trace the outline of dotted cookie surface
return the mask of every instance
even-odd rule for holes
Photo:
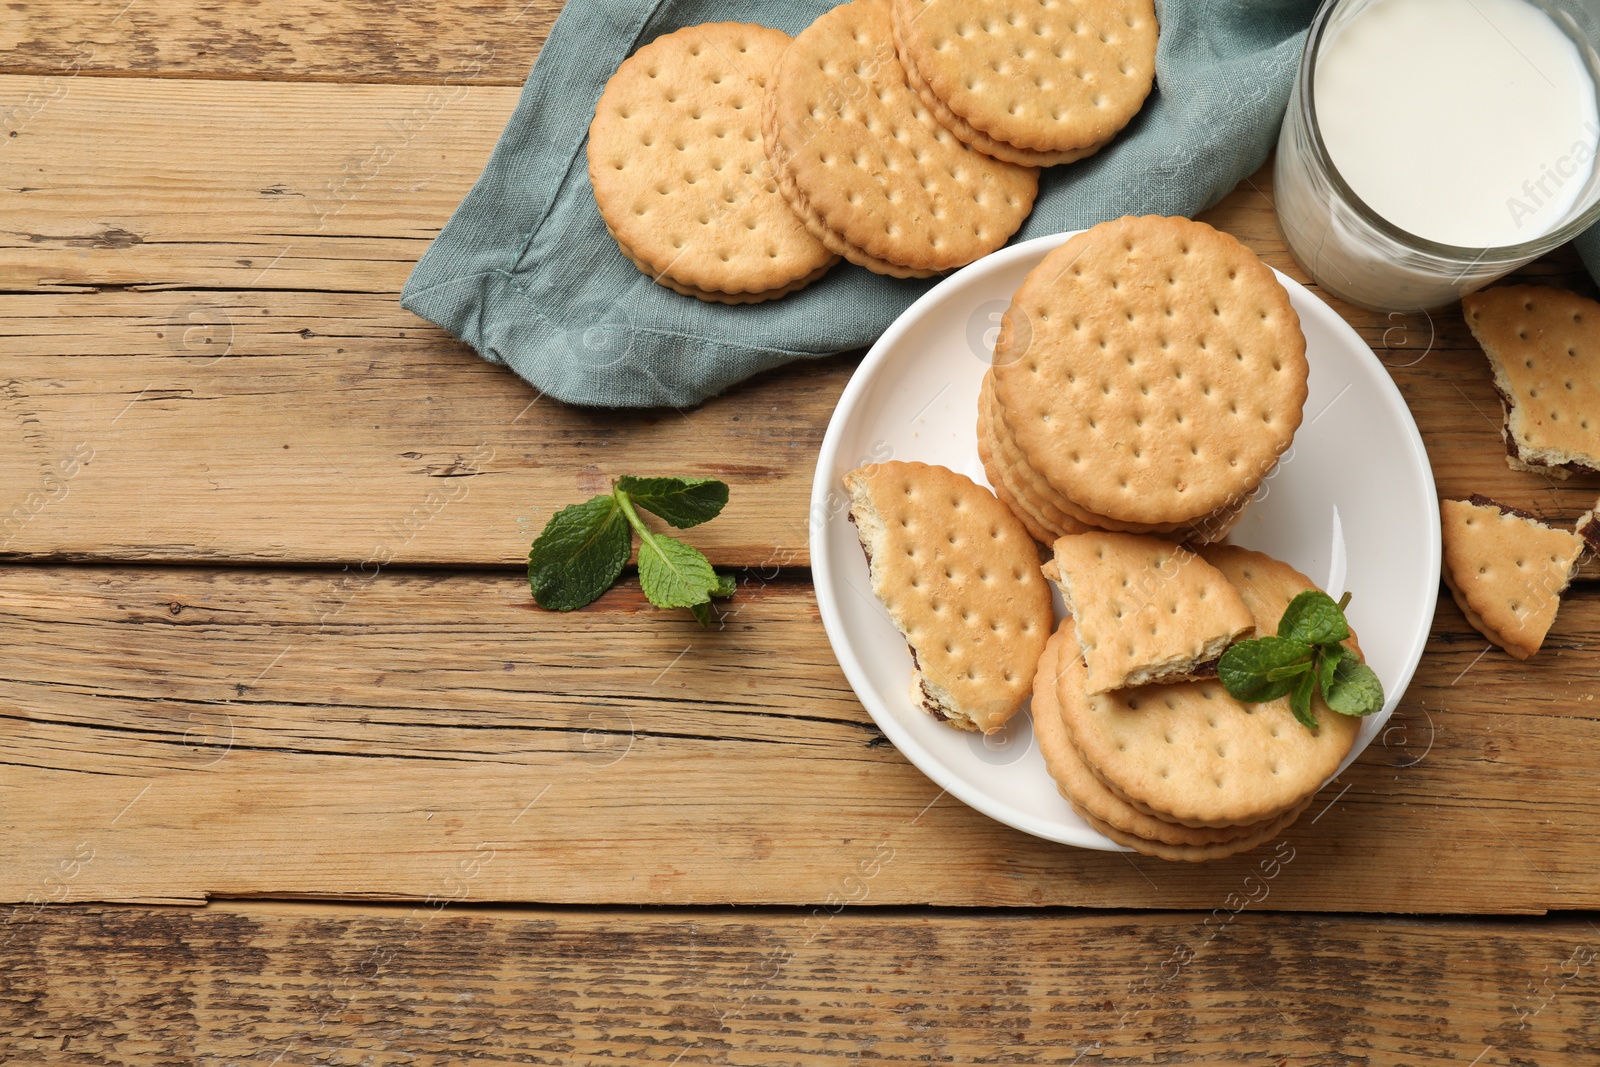
[[[1243,496],[1215,512],[1188,523],[1139,523],[1108,518],[1088,510],[1068,499],[1030,467],[1013,440],[994,400],[991,372],[986,374],[980,389],[978,434],[980,458],[987,451],[992,458],[984,461],[993,481],[995,471],[1003,480],[1012,499],[1055,536],[1097,529],[1133,533],[1148,533],[1187,543],[1204,544],[1222,540],[1243,514],[1249,498]]]
[[[741,23],[713,23],[689,27],[656,39],[625,61],[608,83],[598,105],[588,141],[589,173],[601,215],[626,257],[658,281],[679,292],[721,302],[749,302],[780,296],[820,277],[836,259],[790,211],[767,162],[760,128],[766,81],[791,39],[780,31]]]
[[[1148,524],[1184,523],[1239,504],[1272,468],[1301,423],[1307,377],[1304,336],[1287,294],[1267,266],[1234,238],[1192,220],[1147,216],[1104,222],[1065,242],[1029,273],[1003,317],[993,363],[995,399],[1012,439],[1033,470],[1074,504],[1109,519]]]
[[[1510,286],[1486,290],[1463,297],[1465,320],[1491,361],[1497,386],[1506,405],[1506,438],[1524,465],[1566,478],[1560,464],[1573,463],[1591,469],[1600,469],[1600,304],[1569,291],[1533,286]]]
[[[999,158],[1037,165],[1069,162],[1095,152],[1121,130],[1141,108],[1154,81],[1157,26],[1152,0],[893,0],[895,42],[911,83],[928,106],[967,143]]]
[[[1575,565],[1586,545],[1580,536],[1484,503],[1460,500],[1441,501],[1443,577],[1460,609],[1475,628],[1518,659],[1529,658],[1538,651],[1557,613],[1562,592],[1567,588]]]
[[[1193,673],[1194,668],[1219,656],[1234,640],[1251,635],[1255,618],[1236,589],[1219,570],[1187,549],[1155,537],[1097,531],[1061,537],[1053,545],[1059,583],[1076,622],[1076,635],[1086,666],[1086,690],[1089,695]]]
[[[826,12],[798,36],[778,64],[765,108],[765,148],[793,209],[823,245],[873,271],[905,277],[925,276],[964,265],[1002,246],[1028,215],[1037,192],[1037,170],[990,158],[970,148],[936,120],[908,84],[891,39],[890,0],[854,0]]]
[[[1294,719],[1286,698],[1254,705],[1235,701],[1216,680],[1138,687],[1089,697],[1082,660],[1063,663],[1056,691],[1063,719],[1081,757],[1107,787],[1134,806],[1165,819],[1195,826],[1219,827],[1261,821],[1291,810],[1332,775],[1354,742],[1361,720],[1331,712],[1316,695],[1312,706],[1320,727],[1312,731]],[[1275,633],[1279,617],[1295,593],[1315,586],[1291,567],[1262,554],[1229,546],[1212,546],[1201,553],[1236,586],[1254,613],[1257,632]]]
[[[1020,523],[989,491],[947,468],[918,463],[890,462],[859,468],[844,477],[852,499],[851,515],[867,553],[873,591],[910,644],[921,674],[971,721],[954,723],[991,733],[1012,716],[1029,694],[1037,660],[1050,633],[1053,616],[1049,589],[1040,571],[1035,544]]]

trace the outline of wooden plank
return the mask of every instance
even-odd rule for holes
[[[733,487],[724,515],[686,536],[725,564],[768,567],[806,562],[808,489],[827,418],[856,361],[834,358],[779,370],[692,411],[592,412],[544,399],[504,368],[490,365],[383,296],[257,291],[0,296],[0,528],[0,556],[70,559],[330,561],[366,565],[523,565],[530,542],[555,510],[607,489],[615,475],[656,473],[720,477]]]
[[[1580,1064],[1600,1056],[1596,927],[1584,921],[1521,923],[1294,917],[1246,913],[1209,929],[1195,916],[873,914],[855,909],[740,915],[572,910],[480,911],[442,894],[438,906],[378,910],[308,905],[226,904],[188,913],[166,909],[86,907],[50,909],[13,928],[0,1004],[0,1029],[17,1061],[69,1065],[114,1062],[191,1062],[199,1053],[219,1063],[503,1063],[804,1064],[841,1062],[1074,1064]]]
[[[444,86],[308,85],[124,78],[0,77],[0,114],[12,113],[0,199],[0,290],[37,291],[86,286],[136,286],[148,288],[297,289],[397,293],[412,266],[475,180],[516,101],[517,89],[463,84]],[[170,295],[152,307],[170,308]]]
[[[471,88],[430,114],[426,88],[76,79],[5,148],[25,176],[0,190],[9,235],[0,235],[0,286],[30,291],[0,297],[0,520],[23,513],[0,538],[0,554],[20,557],[362,562],[384,547],[403,565],[517,565],[541,517],[623,473],[719,473],[734,485],[734,506],[699,536],[721,563],[805,562],[806,500],[820,434],[851,367],[847,360],[797,367],[690,412],[599,416],[547,402],[528,409],[537,394],[397,306],[393,297],[411,264],[469,186],[510,108],[513,92]],[[1339,306],[1388,366],[1416,411],[1445,496],[1480,492],[1562,519],[1582,513],[1600,493],[1600,479],[1554,482],[1504,467],[1487,365],[1456,313],[1391,317]],[[1284,249],[1271,208],[1270,170],[1261,171],[1205,217],[1247,241],[1275,266],[1303,278]],[[1525,273],[1550,284],[1589,286],[1574,255],[1567,249]],[[171,144],[191,142],[197,124],[208,132],[200,159],[172,181]],[[63,495],[51,470],[82,446],[94,453]],[[471,490],[439,508],[440,475],[470,473]],[[390,160],[369,180],[347,181],[376,145]],[[421,509],[431,517],[397,547],[393,533]],[[61,82],[57,79],[0,78],[0,92]],[[286,494],[297,502],[290,522],[281,509]]]
[[[870,885],[871,903],[1217,908],[1267,853],[1199,867],[1063,848],[1005,829],[942,794],[883,741],[839,673],[805,584],[748,577],[726,628],[709,632],[647,606],[629,581],[582,614],[558,616],[533,609],[521,579],[507,575],[15,566],[0,571],[0,834],[12,859],[0,867],[0,900],[200,901],[209,895],[425,898],[461,858],[487,846],[499,857],[474,883],[474,899],[579,904],[813,904],[860,888],[840,882],[862,858],[893,851]],[[1284,911],[1535,912],[1600,904],[1600,858],[1585,832],[1600,815],[1599,721],[1600,589],[1589,586],[1568,599],[1544,654],[1524,665],[1490,650],[1445,600],[1419,674],[1390,729],[1285,838],[1297,858],[1273,882],[1271,907]]]
[[[311,5],[272,0],[76,0],[71,4],[25,0],[8,4],[7,18],[0,25],[0,73],[47,75],[139,75],[172,78],[245,79],[382,83],[454,83],[469,79],[480,84],[521,85],[562,5],[561,0],[516,0],[510,3],[485,3],[480,0],[405,0],[376,4],[368,0],[329,0]]]

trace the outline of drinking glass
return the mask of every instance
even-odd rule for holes
[[[1546,163],[1574,171],[1563,180],[1585,181],[1584,187],[1559,224],[1527,242],[1485,249],[1439,243],[1408,232],[1379,215],[1351,190],[1329,156],[1318,125],[1315,76],[1321,48],[1375,0],[1326,0],[1313,19],[1278,143],[1275,170],[1275,199],[1280,225],[1293,256],[1322,288],[1345,300],[1378,311],[1415,312],[1448,304],[1567,242],[1600,219],[1600,166],[1589,160],[1587,174],[1568,161],[1529,160],[1529,175],[1539,178]],[[1594,84],[1600,87],[1600,5],[1594,0],[1528,0],[1551,17],[1577,45]],[[1404,145],[1396,145],[1394,165],[1402,175],[1407,165]],[[1483,151],[1494,152],[1494,144],[1485,143]]]

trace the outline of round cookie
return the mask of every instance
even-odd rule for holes
[[[1003,317],[993,363],[995,403],[1013,442],[1032,470],[1067,500],[1088,512],[1127,524],[1186,524],[1238,504],[1254,490],[1289,445],[1302,419],[1308,369],[1303,334],[1287,293],[1269,268],[1235,238],[1188,219],[1147,216],[1113,219],[1071,238],[1030,272]]]
[[[1109,142],[1141,108],[1154,82],[1157,24],[1152,0],[1079,0],[1073,3],[1023,3],[1018,0],[893,0],[894,41],[909,82],[932,112],[967,144],[998,158],[1031,165],[1066,163],[1088,156]]]
[[[890,0],[852,0],[822,15],[795,39],[776,67],[764,115],[765,148],[785,197],[815,237],[831,250],[875,272],[902,277],[924,277],[964,265],[1004,245],[1028,215],[1037,192],[1038,171],[988,157],[968,147],[938,122],[908,85],[892,44]]]
[[[686,28],[656,39],[623,62],[602,93],[589,133],[588,168],[600,214],[625,256],[653,279],[680,293],[715,302],[748,303],[779,297],[820,278],[837,259],[790,211],[766,160],[760,127],[766,79],[791,40],[779,30],[739,23],[711,23]]]
[[[1354,742],[1361,720],[1330,711],[1317,695],[1312,706],[1320,727],[1311,731],[1293,719],[1287,699],[1246,705],[1232,698],[1218,680],[1138,687],[1088,697],[1083,661],[1062,662],[1056,691],[1063,721],[1081,758],[1108,789],[1139,809],[1185,825],[1219,827],[1262,821],[1287,811],[1315,792],[1336,770]],[[1263,554],[1229,546],[1205,548],[1201,554],[1234,584],[1254,615],[1258,633],[1275,633],[1279,619],[1294,594],[1316,586],[1292,568]]]

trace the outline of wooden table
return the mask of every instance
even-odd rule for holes
[[[1388,729],[1276,848],[1201,867],[1059,847],[1004,828],[945,796],[886,743],[844,682],[822,632],[807,572],[806,492],[824,424],[857,358],[794,365],[694,409],[601,414],[562,407],[397,306],[401,282],[480,170],[559,3],[20,0],[0,19],[0,898],[0,1063],[815,1063],[824,1061],[1592,1064],[1600,1042],[1600,848],[1596,848],[1600,571],[1586,566],[1538,659],[1517,664],[1478,636],[1444,595],[1423,662]],[[691,538],[745,579],[731,626],[717,632],[649,607],[627,581],[582,614],[555,617],[531,606],[521,561],[546,517],[625,472],[717,475],[733,485],[726,515]],[[1595,503],[1595,479],[1552,482],[1505,468],[1488,368],[1456,311],[1388,318],[1336,304],[1389,368],[1422,427],[1443,495],[1479,492],[1565,520]],[[1277,232],[1265,168],[1205,216],[1302,281]],[[1591,291],[1567,249],[1527,269],[1530,279]]]

